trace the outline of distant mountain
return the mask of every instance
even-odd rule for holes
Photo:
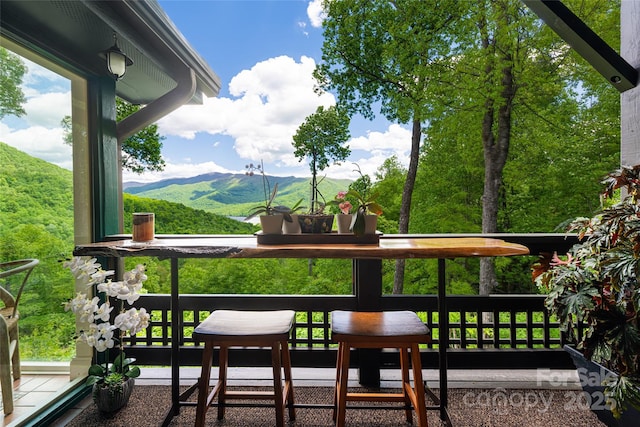
[[[129,182],[123,184],[124,192],[138,196],[180,203],[190,207],[222,215],[245,217],[253,207],[264,202],[263,180],[260,175],[249,176],[242,174],[218,173],[210,173],[187,178],[173,178],[145,184]],[[278,185],[278,192],[275,200],[276,204],[291,206],[302,198],[304,207],[309,205],[310,179],[292,177],[266,176],[271,187]],[[319,185],[320,190],[327,200],[331,200],[338,191],[346,191],[352,180],[324,178]]]
[[[40,228],[51,236],[46,241],[64,240],[60,245],[62,251],[73,247],[73,176],[72,172],[27,154],[0,141],[0,243],[19,240],[14,234],[26,224],[31,224]],[[125,232],[130,232],[132,212],[156,212],[156,233],[191,234],[250,234],[256,231],[254,226],[227,218],[226,215],[219,215],[157,198],[146,198],[136,195],[124,194],[124,222]],[[0,259],[4,259],[13,246],[19,248],[34,243],[32,234],[27,237],[32,241],[0,245]]]

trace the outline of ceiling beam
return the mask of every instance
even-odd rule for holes
[[[522,2],[534,12],[579,54],[586,60],[618,90],[622,92],[634,88],[638,81],[638,71],[625,60],[559,0],[522,0]]]

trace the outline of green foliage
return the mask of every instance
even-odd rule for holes
[[[344,112],[333,106],[325,110],[323,106],[319,106],[314,113],[307,117],[297,130],[293,138],[294,154],[299,161],[308,159],[312,177],[311,184],[310,213],[322,212],[325,204],[325,200],[318,187],[318,173],[328,167],[331,161],[339,163],[347,158],[350,153],[349,147],[342,146],[350,138],[349,127],[350,118]]]
[[[135,358],[127,358],[124,352],[120,352],[113,362],[104,365],[96,364],[91,365],[88,371],[89,375],[85,383],[88,387],[94,384],[99,384],[103,387],[108,389],[113,393],[121,392],[122,385],[127,379],[139,377],[141,372],[139,366],[132,366],[135,362]]]
[[[27,71],[27,68],[22,61],[19,56],[0,46],[0,89],[0,119],[8,115],[21,116],[25,114],[23,104],[27,101],[21,88],[24,75]]]
[[[165,137],[159,135],[157,124],[151,124],[125,140],[122,144],[122,168],[138,174],[142,174],[146,171],[160,171],[164,170],[165,162],[161,155],[162,143]],[[132,114],[140,110],[140,106],[131,104],[121,99],[116,97],[116,120],[120,121]],[[70,116],[65,116],[60,123],[63,130],[63,142],[69,145],[73,145],[72,120]]]
[[[623,200],[606,208],[593,218],[579,218],[570,224],[569,231],[577,231],[582,240],[572,247],[565,260],[555,255],[550,259],[544,257],[535,267],[534,276],[538,285],[549,292],[545,302],[547,309],[558,317],[561,329],[568,332],[568,336],[576,341],[578,349],[582,350],[586,358],[601,363],[623,378],[605,389],[605,396],[614,403],[612,411],[617,417],[628,404],[640,409],[640,319],[640,297],[637,291],[637,285],[640,274],[640,226],[639,215],[640,166],[625,167],[611,174],[605,181],[604,197],[612,197],[621,187],[626,195]],[[577,321],[583,321],[586,330],[579,338]]]
[[[151,124],[125,140],[122,145],[123,156],[122,157],[122,167],[135,173],[141,174],[146,171],[164,171],[165,163],[161,155],[162,141],[166,138],[159,135],[157,124]],[[140,106],[131,104],[119,98],[116,98],[116,119],[119,121],[135,113],[140,110]]]
[[[132,213],[137,212],[155,212],[155,229],[157,234],[251,234],[257,230],[250,224],[241,222],[221,215],[214,214],[197,209],[192,209],[178,203],[174,203],[163,200],[148,199],[134,196],[125,193],[123,197],[124,201],[124,228],[126,233],[132,233]]]

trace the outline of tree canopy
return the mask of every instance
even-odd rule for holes
[[[27,101],[21,87],[22,82],[27,69],[20,57],[4,48],[0,47],[0,119],[8,115],[22,116],[26,113],[22,105]]]
[[[311,183],[311,191],[310,204],[312,213],[324,206],[323,196],[319,194],[317,174],[329,166],[331,161],[338,162],[345,160],[350,154],[349,147],[342,145],[350,138],[349,127],[350,119],[344,112],[333,106],[326,109],[320,105],[316,111],[305,119],[293,137],[294,155],[301,161],[308,158],[312,176]]]

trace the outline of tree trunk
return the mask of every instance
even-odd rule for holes
[[[415,184],[419,159],[422,128],[420,120],[414,117],[412,131],[412,139],[409,165],[406,180],[403,189],[402,200],[399,217],[399,223],[398,234],[407,234],[409,225],[412,194]],[[405,267],[405,259],[396,259],[393,290],[393,294],[402,294],[403,290]]]
[[[485,76],[490,77],[496,69],[501,71],[501,79],[500,83],[502,90],[497,101],[493,95],[488,95],[485,105],[485,112],[482,124],[482,136],[485,170],[482,203],[482,233],[494,233],[498,231],[498,218],[499,196],[502,183],[502,174],[507,158],[510,143],[511,115],[516,89],[513,78],[513,60],[512,53],[516,50],[507,48],[509,40],[503,38],[501,43],[489,34],[485,14],[479,23],[482,40],[483,49],[487,51],[487,56],[499,58],[490,62],[485,69]],[[480,258],[479,295],[489,295],[497,284],[494,261],[492,258]],[[497,12],[497,29],[493,34],[498,34],[500,29],[505,29],[508,25],[509,19],[508,4],[496,2]],[[497,121],[495,117],[496,109],[498,114]],[[486,80],[492,82],[491,77]]]
[[[498,231],[498,218],[499,196],[502,183],[502,174],[506,161],[510,143],[511,115],[513,100],[515,93],[511,66],[505,66],[502,70],[502,90],[497,122],[497,137],[493,133],[495,106],[494,100],[490,99],[485,103],[486,108],[482,128],[482,135],[484,151],[485,172],[484,177],[484,187],[482,203],[483,210],[482,217],[482,233],[494,233]],[[480,280],[479,295],[489,295],[497,283],[493,258],[482,258],[480,264]]]

